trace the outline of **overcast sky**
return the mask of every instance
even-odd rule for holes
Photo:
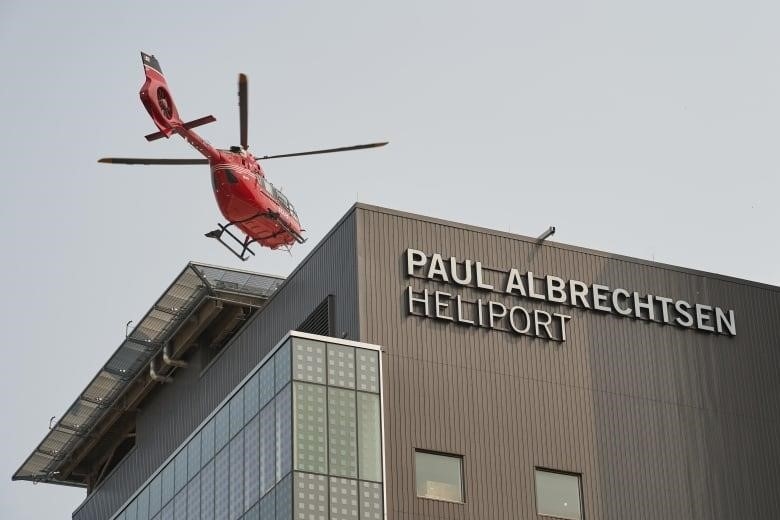
[[[776,1],[660,0],[652,1],[395,1],[219,2],[134,1],[54,2],[4,0],[0,5],[0,43],[3,53],[0,101],[3,185],[1,196],[3,297],[0,323],[5,339],[0,388],[4,432],[0,450],[0,517],[17,519],[66,518],[85,496],[83,490],[10,481],[11,475],[45,435],[50,417],[62,414],[121,342],[127,320],[139,320],[189,260],[287,275],[356,200],[521,234],[537,235],[552,224],[558,227],[554,240],[779,285],[780,243],[777,238],[780,153],[780,5]],[[177,138],[147,143],[142,136],[156,130],[137,97],[143,78],[139,50],[158,56],[182,117],[189,120],[213,113],[218,121],[201,130],[218,147],[238,143],[237,72],[249,75],[249,149],[259,155],[390,139],[385,149],[266,162],[266,173],[295,204],[310,241],[288,253],[263,251],[244,265],[202,235],[220,220],[206,167],[134,167],[96,164],[100,156],[192,157],[196,154]]]

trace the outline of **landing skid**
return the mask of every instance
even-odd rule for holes
[[[285,231],[296,240],[297,243],[302,244],[306,242],[306,239],[301,236],[301,235],[290,228],[280,219],[278,213],[268,212],[265,216],[276,221],[280,226]]]
[[[248,247],[252,244],[258,241],[247,236],[243,241],[230,231],[228,228],[235,223],[229,223],[225,225],[218,223],[218,229],[213,230],[205,234],[205,237],[214,238],[233,254],[241,260],[245,261],[249,259],[247,253],[253,256],[256,254]],[[240,252],[235,249],[231,244],[222,239],[224,234],[231,238],[234,242],[240,246]]]

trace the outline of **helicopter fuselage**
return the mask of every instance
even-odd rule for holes
[[[253,156],[240,148],[236,151],[217,149],[191,129],[193,124],[182,122],[158,63],[153,59],[144,63],[145,81],[139,93],[143,103],[159,130],[160,137],[169,137],[174,134],[178,134],[207,159],[210,165],[214,194],[221,212],[226,219],[254,241],[272,249],[289,246],[301,240],[301,227],[295,210],[283,194],[265,179],[265,175],[260,165]]]
[[[209,157],[211,170],[213,191],[221,212],[226,219],[235,225],[247,235],[273,249],[291,245],[296,241],[295,234],[300,235],[302,231],[295,210],[283,194],[267,180],[260,165],[252,158],[220,150],[216,161]]]

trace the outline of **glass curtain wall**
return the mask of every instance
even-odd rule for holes
[[[293,339],[293,393],[294,439],[293,464],[294,520],[379,520],[383,518],[383,506],[380,384],[378,355],[377,351],[317,341]]]
[[[233,520],[379,520],[384,519],[379,356],[376,350],[293,337],[280,346],[254,373],[175,455],[114,519],[119,520],[172,520],[176,519]]]

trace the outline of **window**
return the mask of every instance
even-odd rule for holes
[[[227,180],[227,182],[231,184],[235,184],[239,182],[238,181],[234,174],[232,170],[225,168],[223,171]]]
[[[537,509],[537,514],[563,519],[578,520],[582,519],[580,475],[536,468],[535,473]]]
[[[463,461],[461,456],[415,450],[416,485],[417,497],[456,502],[464,502],[462,478]]]
[[[358,456],[359,463],[358,468],[358,479],[382,482],[381,424],[380,420],[381,410],[379,395],[357,392],[357,434]]]

